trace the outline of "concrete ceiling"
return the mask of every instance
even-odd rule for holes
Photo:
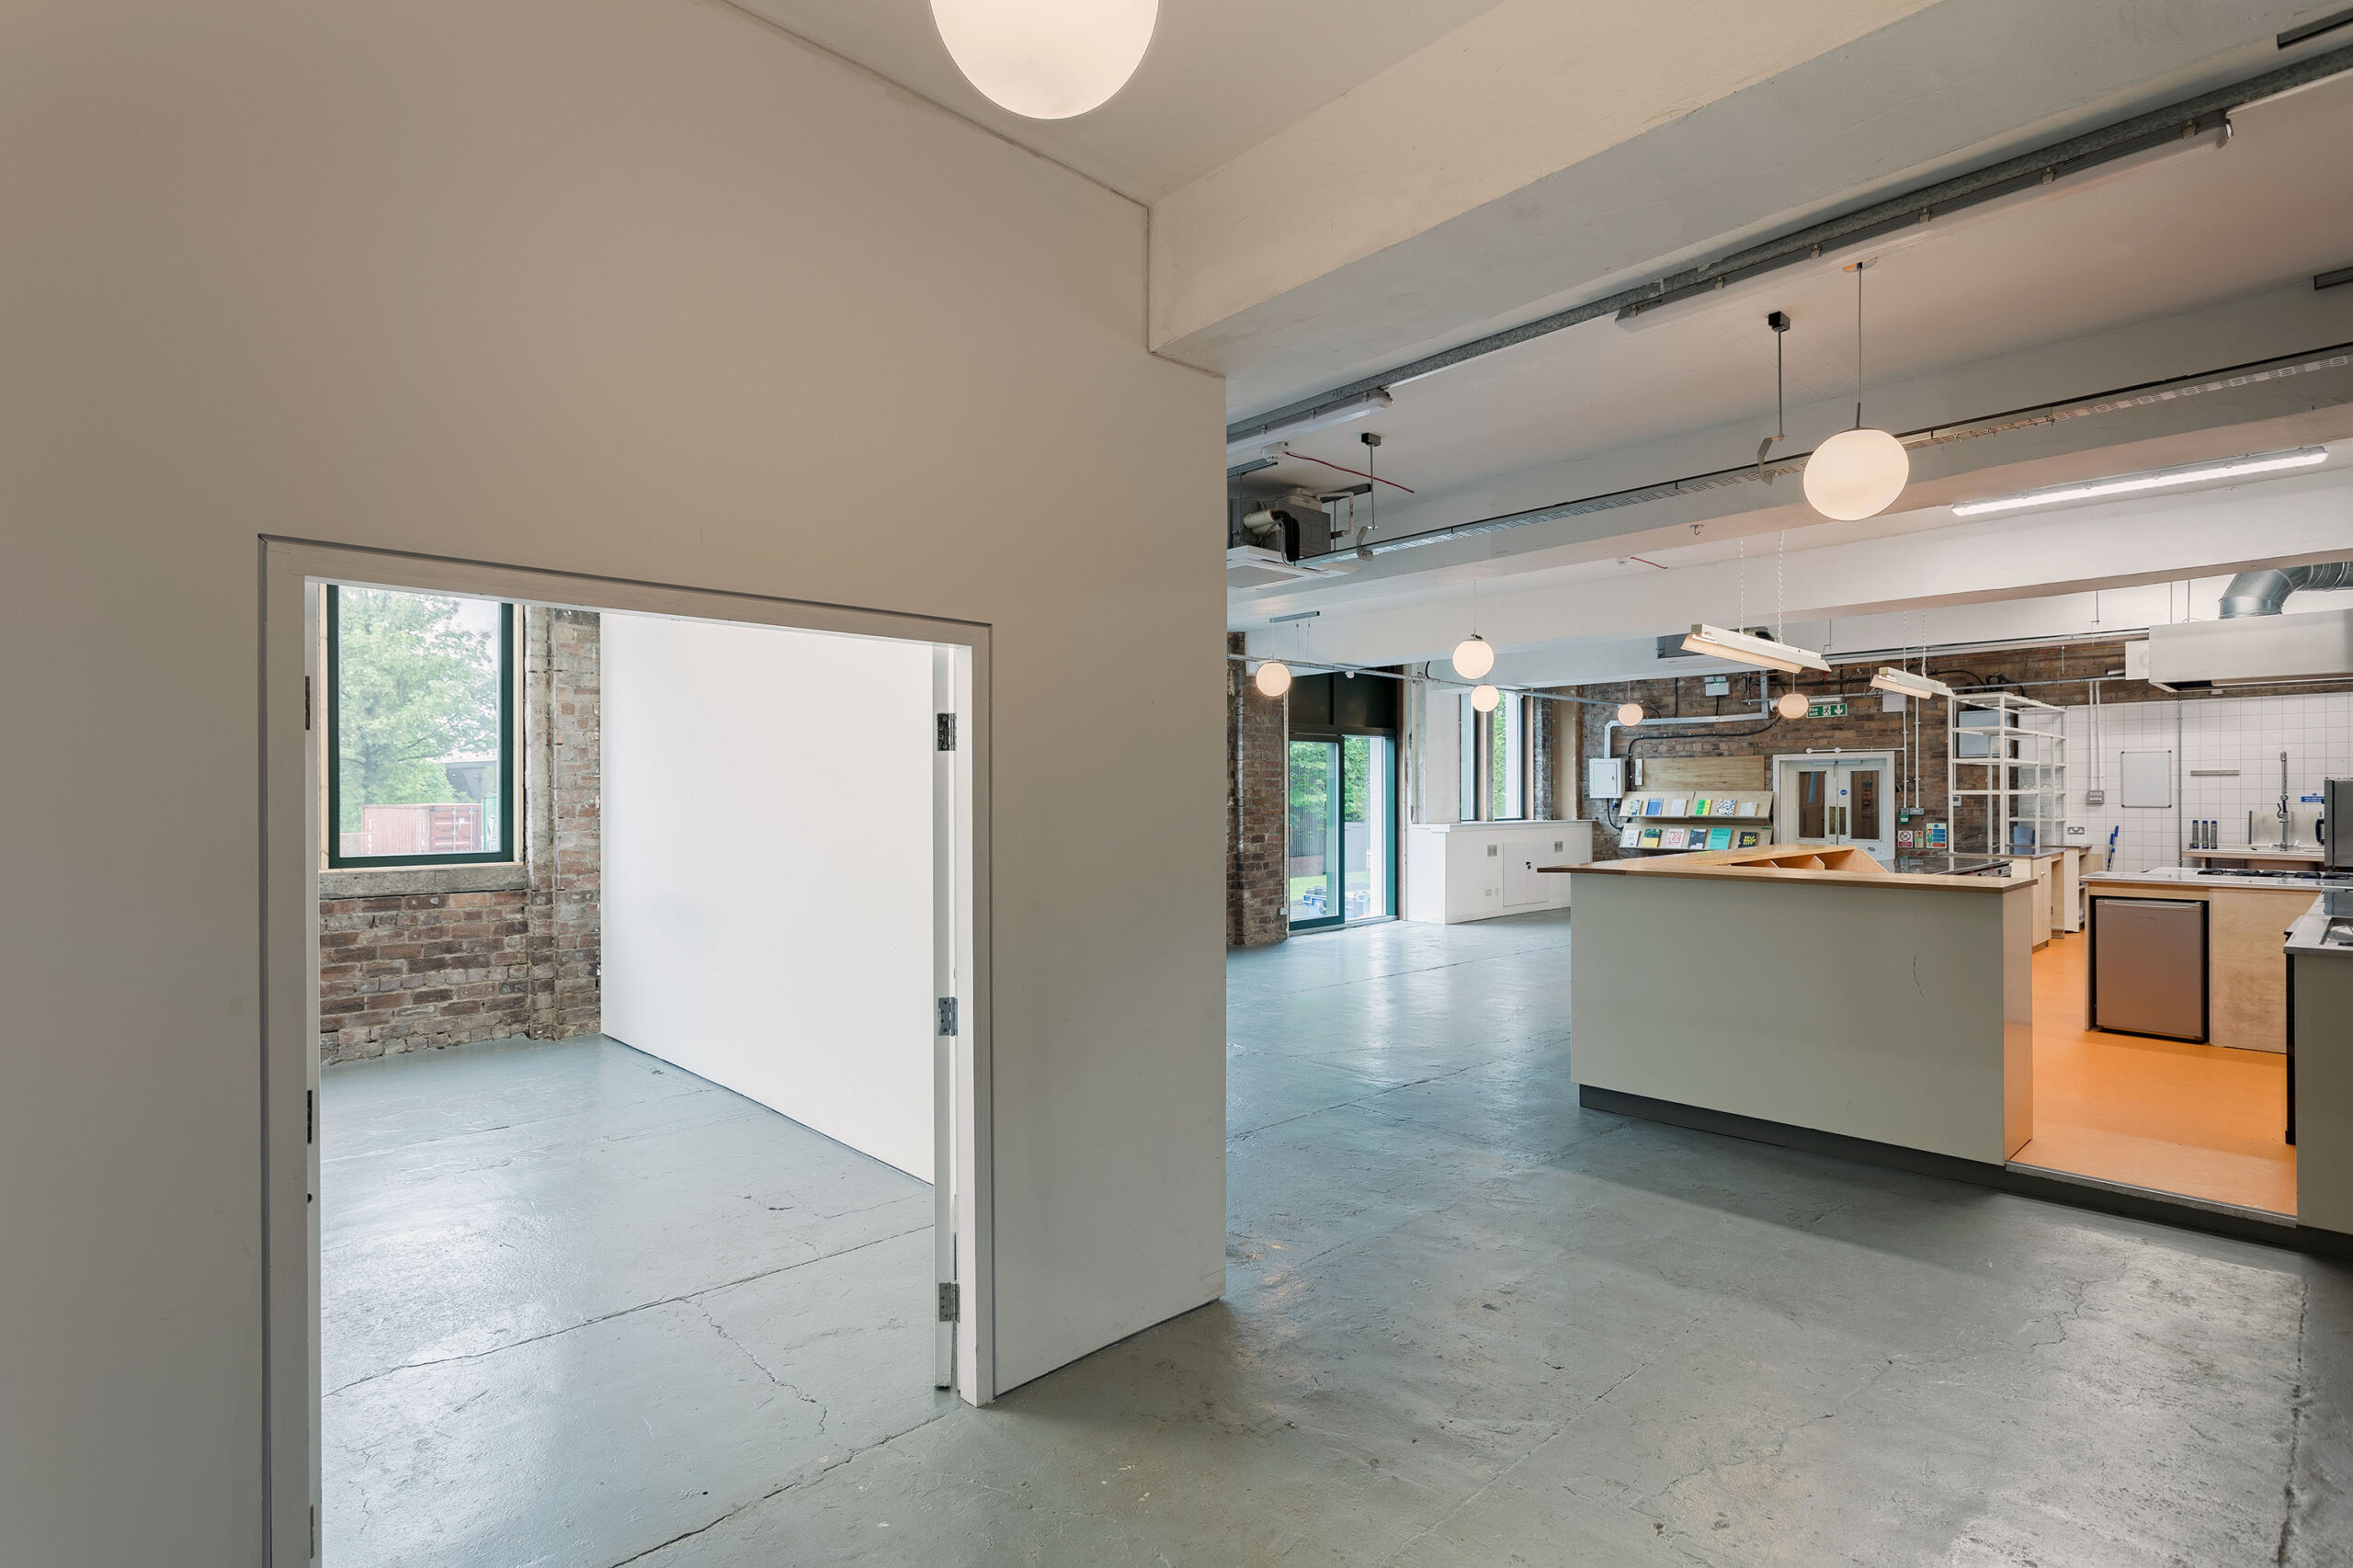
[[[927,0],[728,0],[735,5],[1139,200],[1154,203],[1495,6],[1497,0],[1164,0],[1151,49],[1134,77],[1110,102],[1094,112],[1062,121],[1034,121],[998,108],[966,82],[938,39]]]
[[[1866,410],[1873,422],[1902,429],[1992,413],[1998,407],[1931,406],[1915,389],[1940,369],[2170,317],[2275,289],[2309,292],[2313,276],[2353,262],[2353,74],[2237,113],[2234,138],[2005,207],[1985,209],[1873,245],[1864,285]],[[1376,417],[1295,439],[1291,452],[1361,469],[1361,430],[1381,433],[1381,472],[1420,493],[1415,505],[1386,496],[1384,532],[1480,516],[1483,489],[1495,476],[1660,442],[1686,431],[1722,431],[1720,449],[1693,455],[1691,472],[1749,461],[1774,418],[1774,336],[1763,318],[1777,308],[1794,319],[1784,347],[1792,450],[1802,450],[1851,421],[1856,359],[1855,280],[1834,256],[1659,316],[1631,332],[1604,318],[1396,387],[1394,405]],[[2213,345],[2211,363],[2106,368],[2088,362],[2027,399],[2089,394],[2127,380],[2203,369],[2312,346],[2284,341]],[[1329,487],[1339,476],[1296,459],[1248,478],[1263,488]]]

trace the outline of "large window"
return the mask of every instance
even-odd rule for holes
[[[328,864],[335,867],[415,865],[509,860],[514,855],[513,605],[381,589],[329,586],[327,593]]]
[[[1519,820],[1529,816],[1533,710],[1534,699],[1519,694],[1506,695],[1494,711],[1481,715],[1473,709],[1467,692],[1459,696],[1460,821]]]

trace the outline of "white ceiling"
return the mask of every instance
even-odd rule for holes
[[[2018,203],[1962,215],[1879,244],[1865,283],[1866,413],[1898,428],[1990,413],[1992,409],[1874,406],[1870,386],[2183,312],[2353,263],[2353,74],[2240,111],[2228,146],[2191,151]],[[1584,324],[1394,389],[1395,405],[1373,418],[1296,439],[1293,451],[1361,469],[1361,430],[1381,432],[1380,472],[1419,491],[1421,505],[1501,475],[1724,426],[1742,432],[1708,467],[1748,461],[1774,416],[1773,335],[1762,318],[1778,307],[1794,318],[1785,346],[1793,449],[1802,449],[1850,419],[1855,371],[1854,279],[1829,256],[1630,332],[1607,320]],[[1328,488],[1346,482],[1329,470],[1294,460],[1250,477],[1252,483]],[[2096,381],[2052,395],[2097,392]]]
[[[1153,44],[1133,78],[1111,102],[1088,114],[1060,121],[1030,120],[998,108],[969,85],[948,54],[933,24],[928,0],[727,0],[1138,200],[1153,203],[1495,6],[1498,0],[1163,0]]]

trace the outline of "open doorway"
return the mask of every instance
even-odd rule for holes
[[[267,573],[266,687],[289,652],[312,726],[286,747],[304,782],[269,797],[273,848],[299,814],[308,853],[268,878],[273,956],[293,929],[337,960],[303,962],[308,995],[272,994],[270,1138],[273,1479],[302,1487],[303,1509],[271,1508],[291,1562],[622,1561],[933,1415],[940,1399],[988,1397],[981,1221],[975,1051],[985,1011],[976,952],[974,758],[986,729],[972,690],[979,636],[889,618],[631,587],[584,606],[580,583],[278,547]],[[382,745],[381,707],[403,692],[460,711],[405,749]],[[436,679],[381,666],[402,642],[441,657]],[[321,927],[355,899],[364,922]]]

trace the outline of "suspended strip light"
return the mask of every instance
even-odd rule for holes
[[[1923,675],[1917,675],[1896,667],[1881,666],[1876,672],[1871,682],[1871,689],[1897,693],[1915,699],[1950,698],[1955,695],[1950,686]]]
[[[1123,87],[1142,62],[1156,26],[1157,0],[932,0],[932,14],[941,38],[959,68],[984,96],[1013,113],[1038,119],[1064,119],[1097,108]]]
[[[1862,274],[1872,262],[1862,259],[1847,267],[1857,277],[1856,427],[1831,437],[1811,454],[1802,478],[1807,501],[1824,516],[1841,521],[1858,520],[1882,513],[1901,495],[1909,475],[1909,454],[1893,434],[1862,425]]]
[[[1794,674],[1807,669],[1827,673],[1831,666],[1820,653],[1768,639],[1702,623],[1694,625],[1681,645],[1687,652],[1722,658],[1751,666]]]
[[[2014,494],[1959,504],[1950,508],[1956,516],[1972,517],[2190,484],[2244,475],[2309,467],[2327,461],[2328,450],[2314,447],[2143,472],[2097,481],[2052,486]]]

